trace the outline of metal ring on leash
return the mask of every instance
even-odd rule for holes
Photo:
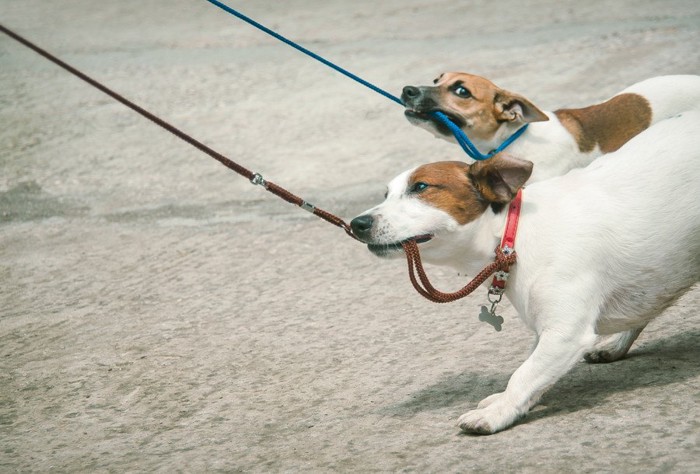
[[[261,185],[265,188],[267,183],[265,180],[262,175],[258,173],[254,173],[252,177],[250,178],[250,182],[254,185]]]

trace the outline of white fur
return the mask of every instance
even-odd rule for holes
[[[508,153],[519,158],[531,161],[535,164],[532,176],[529,181],[531,183],[552,177],[562,175],[572,169],[586,166],[602,154],[598,148],[586,153],[580,151],[574,138],[553,113],[544,111],[550,121],[530,123],[527,130],[512,144],[507,149]],[[669,75],[651,78],[631,86],[620,93],[636,93],[647,99],[652,109],[652,124],[690,110],[700,110],[700,75]],[[480,150],[487,151],[496,148],[512,134],[521,124],[514,125],[505,122],[490,141],[473,140]],[[454,141],[454,137],[450,137],[449,141]],[[442,138],[448,138],[438,134]]]
[[[513,374],[505,391],[485,399],[476,409],[461,416],[458,423],[467,432],[492,433],[507,428],[528,411],[545,391],[561,377],[595,345],[597,336],[627,332],[599,342],[599,347],[624,353],[644,325],[670,305],[700,278],[700,112],[689,112],[656,124],[633,139],[616,152],[602,157],[585,169],[574,170],[567,175],[530,185],[523,191],[523,205],[515,247],[518,256],[507,285],[506,294],[525,323],[536,335],[536,346],[525,362]],[[433,240],[420,245],[423,261],[446,265],[472,275],[491,262],[505,225],[506,212],[495,213],[490,209],[475,220],[460,227],[445,211],[431,208],[406,192],[407,171],[391,182],[386,201],[368,212],[374,216],[384,243],[396,242],[427,232],[435,233]]]

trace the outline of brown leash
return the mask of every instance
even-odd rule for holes
[[[469,295],[487,280],[490,276],[499,271],[507,271],[511,265],[515,263],[517,256],[514,251],[507,255],[503,253],[500,246],[496,247],[495,252],[496,257],[494,262],[487,266],[473,279],[468,284],[458,291],[451,293],[445,293],[438,290],[432,286],[426,274],[422,264],[418,247],[415,241],[411,240],[402,243],[403,248],[407,257],[410,280],[417,292],[429,300],[436,303],[445,303],[452,302],[465,297]],[[417,272],[420,283],[415,277]]]
[[[266,180],[259,174],[251,171],[212,149],[169,123],[151,113],[90,77],[19,35],[6,28],[0,24],[0,30],[23,45],[33,50],[42,56],[111,97],[191,145],[215,159],[225,166],[248,179],[254,184],[261,185],[268,191],[284,200],[301,208],[336,226],[343,228],[348,235],[355,238],[349,225],[342,219],[322,209],[318,208],[292,193],[272,182]]]
[[[258,173],[253,172],[212,149],[169,123],[151,113],[46,51],[0,24],[0,30],[12,38],[79,78],[191,145],[218,161],[223,165],[249,180],[253,185],[261,185],[268,191],[286,201],[297,206],[342,229],[352,238],[359,240],[353,233],[349,224],[339,217],[325,210],[318,208],[278,185],[265,179]],[[438,303],[451,302],[464,297],[471,293],[495,272],[507,270],[508,266],[515,262],[516,254],[504,255],[500,248],[496,248],[496,261],[489,265],[462,289],[454,293],[442,293],[430,284],[422,264],[417,244],[412,240],[403,243],[409,267],[409,276],[414,287],[423,296],[431,301]],[[416,271],[423,286],[422,288],[415,277]]]

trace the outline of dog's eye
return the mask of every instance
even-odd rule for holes
[[[427,183],[421,182],[416,182],[411,186],[410,191],[412,193],[419,193],[425,190],[429,186]]]
[[[453,90],[454,94],[462,98],[468,98],[472,97],[472,95],[470,91],[466,88],[460,85],[457,85]]]

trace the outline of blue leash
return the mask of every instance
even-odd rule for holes
[[[454,135],[458,143],[467,154],[473,159],[480,161],[488,159],[504,150],[520,136],[524,133],[528,126],[528,124],[526,124],[516,131],[495,149],[486,154],[481,153],[469,139],[466,134],[443,113],[439,111],[433,113],[433,115],[440,120],[443,124],[447,126]]]
[[[207,1],[232,15],[305,54],[374,91],[395,102],[400,105],[404,105],[401,99],[363,79],[358,76],[279,34],[223,3],[217,0],[207,0]],[[529,124],[525,124],[501,144],[497,149],[493,150],[486,154],[481,153],[462,130],[450,120],[443,112],[433,112],[433,116],[450,129],[458,143],[462,148],[471,158],[479,161],[488,159],[502,151],[520,136],[526,129]]]

